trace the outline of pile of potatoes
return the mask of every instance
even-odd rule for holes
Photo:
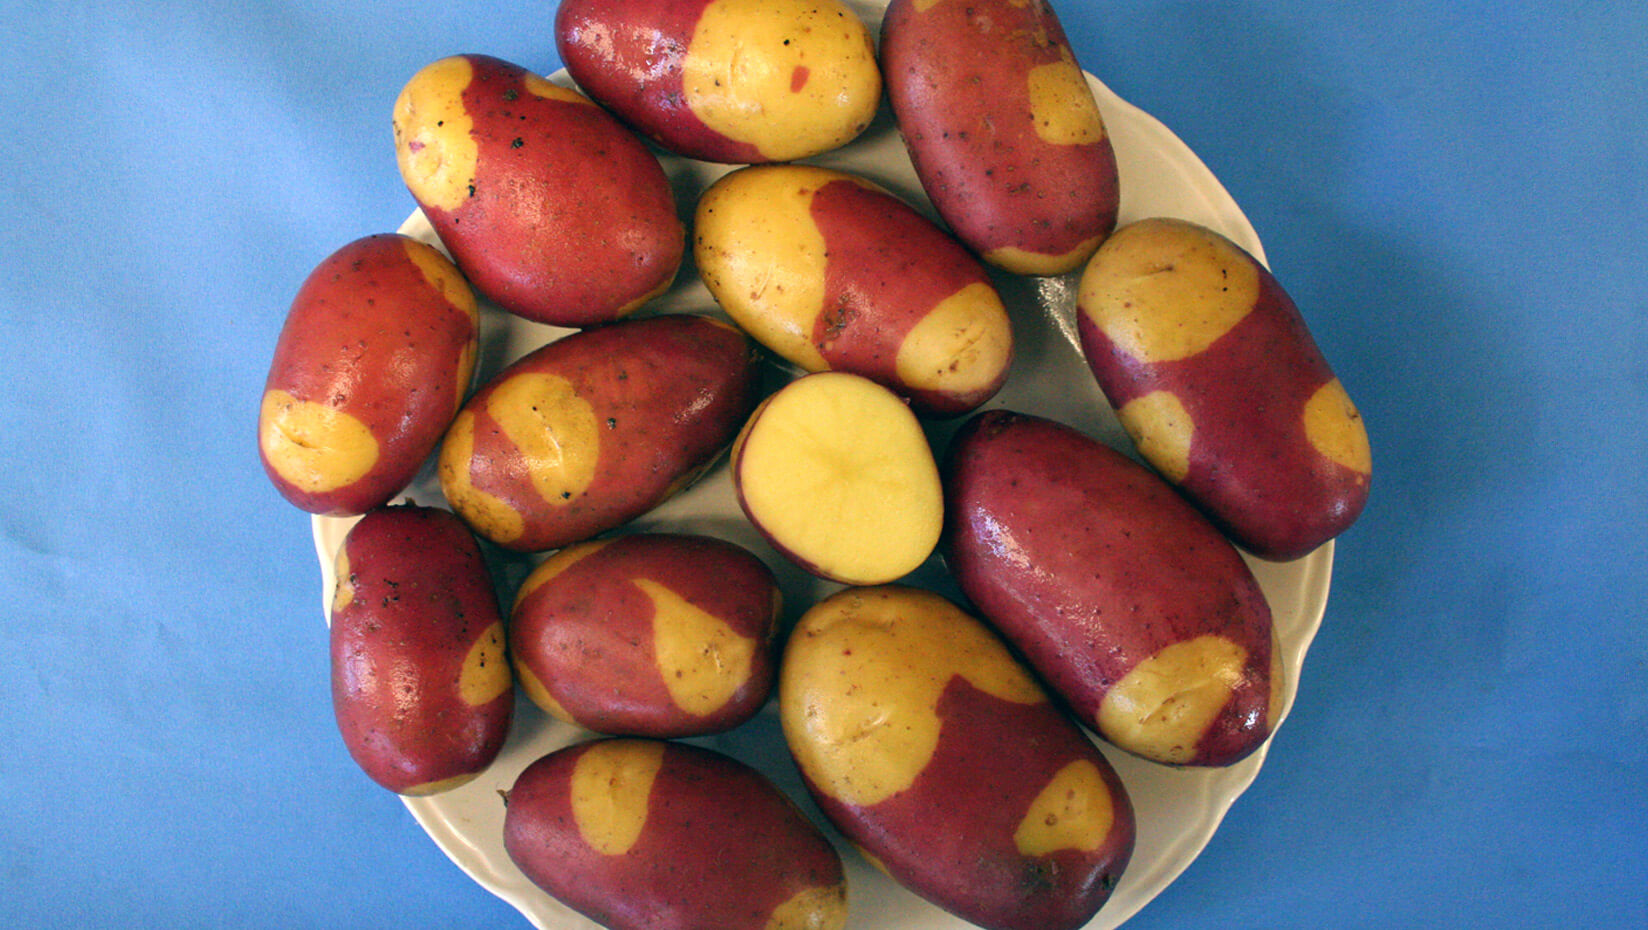
[[[508,793],[503,841],[510,857],[544,891],[607,927],[843,927],[850,899],[839,853],[763,772],[685,740],[744,725],[776,694],[784,740],[818,812],[879,869],[939,907],[985,928],[1076,928],[1093,919],[1127,865],[1135,836],[1128,791],[1089,736],[1171,766],[1226,766],[1251,754],[1273,730],[1283,678],[1268,604],[1237,546],[1262,559],[1297,559],[1343,531],[1363,509],[1371,471],[1366,431],[1291,300],[1262,264],[1217,233],[1170,216],[1116,226],[1121,181],[1100,111],[1050,7],[1011,0],[890,0],[879,37],[837,0],[561,0],[554,37],[577,91],[495,58],[465,54],[430,63],[405,83],[392,112],[399,171],[443,248],[397,234],[367,235],[326,258],[300,287],[276,346],[258,420],[261,460],[279,493],[310,514],[360,516],[337,553],[330,621],[333,701],[344,745],[372,780],[404,796],[439,794],[490,766],[510,730],[516,693],[595,736],[530,764]],[[1134,446],[1124,451],[1034,413],[990,407],[1014,360],[1013,316],[991,276],[1076,273],[1081,349]],[[713,468],[728,468],[744,515],[777,554],[840,588],[788,622],[772,566],[729,540],[628,527]],[[866,177],[804,161],[852,143],[886,99],[937,222]],[[522,319],[572,329],[474,384],[483,300]],[[733,167],[692,204],[680,205],[658,151]],[[649,310],[690,260],[717,304],[701,314]],[[487,560],[491,548],[543,556],[505,604]],[[936,552],[966,597],[962,604],[906,582]],[[432,462],[446,507],[394,502]],[[958,421],[940,458],[923,424]]]

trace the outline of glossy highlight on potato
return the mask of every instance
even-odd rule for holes
[[[473,376],[479,329],[476,299],[458,270],[438,250],[406,236],[385,233],[356,240],[333,252],[310,273],[294,298],[275,349],[260,405],[258,435],[260,459],[271,482],[289,502],[313,514],[356,516],[390,501],[411,482],[457,411]]]
[[[1120,200],[1120,179],[1113,149],[1096,101],[1050,3],[1019,0],[891,0],[882,24],[880,51],[888,97],[917,174],[930,201],[956,236],[992,264],[1021,274],[1054,275],[1078,270],[1115,226]]]
[[[701,315],[671,314],[622,321],[578,332],[543,346],[511,364],[475,393],[455,418],[442,443],[436,469],[443,492],[455,512],[486,539],[516,551],[541,551],[583,541],[643,514],[692,482],[732,441],[755,403],[756,360],[749,340],[734,327]]]
[[[797,160],[838,148],[862,133],[874,117],[882,93],[871,33],[848,6],[830,0],[562,0],[556,14],[556,43],[569,74],[588,94],[663,147],[690,158],[727,163],[754,163]]]
[[[335,558],[336,583],[330,613],[330,647],[333,703],[338,727],[352,758],[376,783],[409,797],[435,794],[466,784],[486,769],[500,752],[512,722],[514,695],[502,617],[484,557],[470,532],[449,511],[412,505],[395,505],[370,511],[351,528]]]
[[[1078,328],[1087,362],[1142,456],[1243,548],[1264,559],[1287,560],[1301,557],[1348,529],[1365,507],[1371,480],[1371,450],[1360,414],[1317,346],[1295,304],[1267,268],[1229,240],[1207,228],[1181,220],[1154,217],[1127,225],[1106,242],[1088,265],[1080,282]]]
[[[780,714],[786,741],[818,806],[841,832],[896,880],[925,899],[979,926],[1001,930],[1063,930],[1087,924],[1107,899],[1131,856],[1135,834],[1131,801],[1107,760],[986,626],[937,594],[901,585],[845,589],[810,608],[789,637],[781,665]]]
[[[676,213],[673,191],[659,161],[638,137],[581,93],[552,83],[514,64],[479,54],[444,58],[421,68],[405,85],[394,105],[394,132],[399,169],[407,187],[459,267],[478,291],[504,309],[532,321],[570,327],[588,326],[624,317],[670,286],[685,252],[685,231]]]
[[[776,670],[775,642],[781,599],[774,575],[759,558],[737,545],[705,535],[631,534],[569,546],[546,559],[526,578],[516,596],[509,627],[511,656],[526,695],[553,716],[603,734],[679,738],[726,731],[750,719],[766,703]]]
[[[961,245],[903,201],[861,177],[832,169],[803,165],[763,165],[740,169],[721,178],[703,194],[696,211],[694,257],[706,285],[727,314],[764,346],[808,372],[838,370],[866,377],[909,399],[920,412],[951,417],[972,410],[993,396],[1005,381],[1012,358],[1012,332],[1007,313],[983,266]]]
[[[1224,766],[1241,760],[1262,745],[1278,720],[1285,671],[1273,635],[1270,607],[1240,552],[1168,484],[1145,467],[1067,425],[1002,409],[973,416],[954,436],[945,460],[946,562],[965,594],[1086,725],[1115,745],[1149,760],[1175,765]]]
[[[510,858],[534,884],[579,913],[612,930],[842,930],[847,918],[847,886],[840,858],[825,836],[758,771],[723,754],[683,743],[636,739],[609,739],[572,745],[536,760],[522,772],[508,792],[503,844]]]

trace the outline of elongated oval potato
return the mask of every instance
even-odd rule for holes
[[[337,554],[330,631],[331,681],[336,720],[345,744],[357,764],[379,785],[404,795],[430,795],[465,784],[486,769],[501,750],[511,723],[514,701],[503,620],[483,555],[470,532],[447,510],[397,504],[367,513],[351,528]]]
[[[398,163],[403,180],[458,265],[478,291],[508,311],[534,321],[575,328],[620,318],[666,289],[673,280],[685,251],[685,231],[676,213],[672,189],[659,161],[638,137],[582,94],[552,83],[516,65],[485,56],[469,55],[444,58],[421,69],[403,88],[393,108]]]
[[[800,165],[763,165],[740,169],[721,178],[702,196],[696,212],[694,255],[703,280],[724,310],[760,343],[807,371],[840,370],[867,377],[908,398],[920,412],[949,417],[974,409],[995,394],[1007,377],[1013,351],[1009,318],[982,265],[959,243],[902,201],[864,179],[832,169]]]
[[[881,57],[888,97],[917,174],[931,202],[956,236],[994,265],[1019,273],[1048,276],[1078,270],[1115,226],[1119,204],[1119,177],[1115,156],[1097,103],[1051,6],[1040,0],[891,0],[881,29]]]
[[[1347,529],[1363,511],[1371,481],[1371,450],[1360,414],[1319,349],[1295,304],[1268,270],[1238,246],[1213,231],[1185,221],[1155,217],[1122,228],[1096,253],[1080,280],[1078,329],[1088,364],[1142,456],[1198,506],[1237,543],[1262,559],[1287,560],[1301,557]]]
[[[773,573],[759,558],[737,545],[711,537],[668,534],[636,534],[572,545],[552,555],[529,575],[517,593],[509,627],[511,657],[527,696],[550,714],[598,733],[673,738],[720,732],[743,723],[759,711],[770,693],[776,666],[775,642],[781,599]]]
[[[839,855],[820,831],[758,771],[727,756],[688,744],[640,739],[609,739],[572,745],[538,759],[520,774],[507,796],[503,843],[509,856],[534,884],[572,909],[611,930],[839,930],[846,924],[847,886]]]
[[[840,147],[859,135],[874,118],[882,91],[871,32],[850,8],[834,0],[562,0],[556,15],[556,43],[570,75],[588,94],[665,148],[691,158],[724,163],[753,163],[802,159]]]
[[[678,314],[627,320],[575,333],[533,351],[501,371],[463,406],[441,444],[437,470],[442,489],[453,510],[486,539],[516,551],[541,551],[585,540],[645,513],[693,481],[733,439],[755,403],[756,371],[753,346],[738,329],[706,317]]]
[[[365,237],[343,246],[319,264],[300,287],[278,338],[259,409],[259,453],[269,479],[286,499],[307,512],[331,515],[357,515],[388,502],[411,482],[453,418],[472,379],[478,338],[478,316],[474,294],[460,273],[438,250],[403,235],[385,234]]]
[[[987,627],[940,596],[910,587],[846,588],[807,611],[788,640],[781,666],[780,709],[783,732],[811,793],[830,821],[896,880],[919,895],[979,926],[1001,930],[1058,930],[1085,925],[1106,901],[1130,858],[1135,835],[1131,803],[1118,777],[1100,752]]]
[[[946,456],[946,561],[965,594],[1086,724],[1116,746],[1148,759],[1169,764],[1223,766],[1243,759],[1267,739],[1279,709],[1283,672],[1265,596],[1236,548],[1156,474],[1101,443],[1054,421],[995,409],[977,415],[958,431]]]

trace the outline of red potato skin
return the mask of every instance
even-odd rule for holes
[[[638,137],[599,107],[542,98],[525,89],[526,69],[488,56],[468,56],[475,74],[462,96],[479,150],[473,194],[456,211],[420,204],[435,230],[477,290],[508,311],[532,321],[571,327],[589,326],[618,318],[673,280],[685,250],[685,230],[676,213],[672,189],[659,161]]]
[[[438,443],[469,385],[457,383],[463,357],[473,357],[478,340],[477,319],[429,282],[405,252],[407,237],[384,233],[357,239],[325,258],[300,285],[278,339],[264,389],[285,391],[300,400],[327,405],[362,420],[379,443],[379,457],[371,470],[355,483],[326,492],[309,492],[287,481],[271,466],[260,445],[260,456],[271,482],[290,503],[313,514],[355,516],[388,502],[408,485]]]
[[[537,886],[580,913],[613,930],[764,930],[774,909],[804,889],[836,886],[845,881],[839,856],[821,832],[758,771],[725,755],[685,743],[665,743],[663,763],[649,795],[649,815],[634,846],[624,855],[604,855],[582,840],[569,798],[572,772],[579,756],[595,744],[579,744],[548,754],[524,770],[509,793],[503,840],[509,856]]]
[[[954,416],[971,411],[994,395],[1005,381],[1010,365],[1005,365],[996,381],[966,394],[917,390],[902,382],[896,371],[897,352],[909,333],[942,300],[975,283],[991,284],[982,264],[957,241],[895,196],[845,180],[833,181],[816,191],[810,213],[827,246],[825,309],[814,325],[813,342],[832,369],[857,373],[909,398],[918,411],[937,416]]]
[[[483,771],[500,752],[510,728],[514,703],[513,689],[505,686],[492,700],[475,707],[459,696],[459,681],[465,660],[478,639],[503,620],[484,558],[473,536],[448,510],[398,504],[370,512],[353,527],[344,542],[354,594],[348,603],[332,613],[330,635],[333,701],[338,728],[353,759],[375,782],[397,793]]]
[[[770,569],[757,557],[732,543],[708,537],[667,534],[638,534],[617,538],[525,595],[513,608],[510,627],[511,652],[517,662],[527,666],[580,725],[603,734],[675,738],[722,732],[745,722],[762,707],[771,691],[776,661],[776,581]],[[691,715],[673,702],[652,647],[654,604],[636,583],[638,578],[656,582],[760,645],[751,662],[750,675],[718,710],[703,716]]]
[[[564,0],[557,9],[555,29],[558,51],[570,75],[581,88],[639,131],[666,148],[691,158],[729,164],[743,164],[767,161],[754,145],[729,138],[707,126],[686,104],[681,67],[687,43],[710,0],[627,0],[620,6],[611,0]]]
[[[1235,542],[1258,557],[1279,562],[1300,558],[1344,531],[1358,519],[1369,496],[1370,476],[1333,461],[1311,446],[1301,414],[1312,394],[1335,377],[1293,301],[1268,270],[1254,262],[1259,274],[1259,293],[1253,310],[1207,349],[1188,358],[1146,363],[1119,349],[1086,314],[1078,314],[1078,334],[1089,366],[1112,407],[1118,408],[1158,389],[1176,394],[1195,426],[1188,471],[1177,487]]]
[[[739,331],[697,315],[673,314],[619,322],[582,331],[543,346],[509,366],[473,396],[464,408],[476,413],[475,451],[467,470],[472,485],[500,499],[526,516],[526,531],[519,539],[494,541],[516,551],[544,551],[588,539],[648,512],[686,484],[732,442],[755,403],[758,378],[754,345]],[[531,486],[523,457],[486,411],[486,402],[506,379],[524,373],[549,373],[569,380],[577,394],[590,402],[602,429],[594,480],[583,493],[559,506],[546,503]]]
[[[1246,757],[1269,736],[1273,620],[1265,596],[1237,550],[1161,478],[1116,451],[1060,423],[1003,410],[991,410],[970,419],[953,438],[945,463],[947,513],[946,560],[964,593],[1087,725],[1092,726],[1108,689],[1142,661],[1167,646],[1216,631],[1247,651],[1243,676],[1185,764],[1223,767]]]
[[[1025,78],[1032,67],[1058,61],[1070,47],[1054,11],[1044,2],[1001,0],[938,3],[921,12],[913,0],[891,0],[882,23],[880,57],[888,96],[916,171],[931,202],[957,237],[981,254],[1009,246],[1049,255],[1064,255],[1086,240],[1104,236],[1115,227],[1119,204],[1119,176],[1110,138],[1079,145],[1056,145],[1037,138]]]
[[[909,788],[869,808],[846,804],[826,794],[802,775],[819,809],[856,845],[873,855],[897,882],[971,923],[996,930],[1051,930],[1085,925],[1108,899],[1130,859],[1136,831],[1131,803],[1115,771],[1083,733],[1051,703],[1023,705],[992,696],[956,676],[939,697],[938,715],[944,722],[935,756]],[[1067,849],[1032,858],[1015,850],[1014,835],[1018,818],[1056,771],[1075,760],[1093,761],[1110,790],[1115,820],[1106,843],[1091,851]]]

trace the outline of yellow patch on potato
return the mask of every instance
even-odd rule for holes
[[[524,86],[529,92],[538,97],[554,101],[595,106],[593,101],[580,92],[554,83],[540,76],[528,73],[523,79]]]
[[[775,908],[765,925],[764,930],[839,930],[846,925],[847,911],[847,888],[844,882],[829,886],[808,888],[798,892]]]
[[[1247,651],[1225,637],[1209,634],[1167,646],[1141,662],[1109,690],[1101,702],[1095,722],[1100,732],[1112,742],[1153,759],[1170,763],[1187,763],[1194,757],[1203,734],[1226,705],[1234,689],[1242,680]]]
[[[650,793],[662,764],[665,747],[663,741],[615,740],[592,744],[576,761],[571,778],[570,799],[575,822],[584,841],[603,855],[624,855],[637,841],[648,817]]]
[[[1371,474],[1371,448],[1362,418],[1339,380],[1335,378],[1328,381],[1309,398],[1303,412],[1305,433],[1310,444],[1326,457],[1344,467],[1365,475]]]
[[[682,63],[682,83],[687,106],[707,127],[730,139],[752,145],[768,159],[784,162],[836,148],[854,138],[873,118],[881,94],[880,75],[869,31],[853,12],[835,0],[715,0],[706,6],[695,26]]]
[[[505,635],[502,623],[494,623],[488,626],[471,646],[461,667],[458,683],[459,698],[471,706],[481,706],[491,702],[510,690],[512,683],[508,662],[505,656]]]
[[[1066,252],[1058,254],[1034,252],[1015,246],[1006,246],[989,250],[982,256],[988,264],[1019,274],[1035,276],[1052,276],[1061,275],[1075,270],[1094,253],[1104,239],[1104,235],[1097,235],[1083,240]]]
[[[1030,705],[1047,700],[1041,688],[985,627],[939,596],[914,589],[873,589],[845,590],[807,612],[791,639],[782,674],[782,722],[800,767],[824,793],[851,805],[871,806],[909,787],[928,765],[939,743],[941,723],[936,707],[945,688],[958,676],[982,691],[1006,701]]]
[[[1011,330],[1005,309],[996,290],[986,282],[973,282],[940,302],[913,327],[900,344],[895,361],[897,378],[910,388],[963,394],[983,389],[996,381],[1012,354]]]
[[[466,315],[472,325],[479,325],[478,305],[472,289],[459,269],[438,249],[414,239],[405,236],[401,241],[404,250],[412,264],[417,267],[426,283],[450,304]],[[461,385],[467,384],[469,379],[467,374],[457,382]]]
[[[369,427],[358,418],[324,404],[302,400],[283,390],[271,389],[263,395],[260,413],[260,443],[267,462],[281,478],[304,492],[325,493],[349,486],[365,477],[379,461],[379,443]]]
[[[1068,50],[1061,47],[1061,60],[1030,68],[1027,76],[1028,94],[1035,132],[1042,141],[1055,145],[1081,145],[1097,143],[1106,139],[1106,132],[1101,115],[1085,77]]]
[[[752,639],[741,635],[722,620],[696,607],[671,589],[650,579],[638,578],[633,581],[652,602],[653,614],[651,627],[654,653],[660,675],[673,702],[690,715],[705,716],[722,708],[751,677],[751,671],[758,643]]]
[[[522,583],[515,596],[514,604],[517,608],[527,597],[543,585],[564,572],[573,565],[610,544],[613,539],[588,541],[563,548],[538,564]]]
[[[1063,766],[1035,798],[1015,831],[1014,839],[1017,850],[1027,856],[1037,857],[1065,850],[1091,851],[1098,849],[1108,838],[1115,816],[1110,789],[1098,767],[1091,760],[1079,759]]]
[[[1279,640],[1273,629],[1271,640],[1271,658],[1269,680],[1270,685],[1265,723],[1266,731],[1273,733],[1281,721],[1281,712],[1285,699],[1285,687],[1287,679],[1287,673]]]
[[[456,416],[443,441],[438,459],[437,472],[442,491],[453,510],[482,535],[496,542],[506,544],[518,538],[525,532],[524,516],[503,500],[474,486],[470,476],[470,468],[474,457],[475,417],[473,412],[463,411]]]
[[[473,122],[461,96],[473,78],[473,67],[465,56],[452,56],[426,65],[404,86],[395,103],[393,121],[398,163],[402,177],[414,197],[421,203],[444,210],[456,210],[470,197],[479,155],[478,143],[472,138]]]
[[[814,325],[824,306],[827,252],[823,235],[811,219],[810,205],[817,190],[841,175],[819,169],[788,165],[782,169],[743,169],[713,185],[702,197],[696,212],[695,263],[724,311],[753,338],[805,370],[815,372],[830,368],[813,342]]]
[[[1141,396],[1123,405],[1116,413],[1125,430],[1133,439],[1141,455],[1168,480],[1175,483],[1182,482],[1189,473],[1190,453],[1194,432],[1194,421],[1176,394],[1169,391],[1157,390]]]
[[[551,695],[544,684],[531,669],[517,659],[514,663],[514,671],[524,693],[532,703],[555,718],[570,724],[581,725],[561,703]]]
[[[1257,265],[1229,241],[1185,222],[1167,219],[1147,219],[1122,227],[1103,244],[1089,263],[1079,284],[1080,311],[1123,352],[1146,364],[1186,359],[1203,351],[1245,318],[1256,305],[1260,281]]]
[[[530,372],[517,375],[500,382],[486,399],[486,412],[501,428],[508,439],[527,460],[527,471],[534,489],[546,502],[561,506],[584,492],[595,479],[600,440],[600,427],[593,406],[564,378],[550,374]]]
[[[334,615],[345,609],[353,602],[355,591],[352,579],[352,574],[346,546],[340,546],[334,561],[334,576],[335,580],[331,610]]]

